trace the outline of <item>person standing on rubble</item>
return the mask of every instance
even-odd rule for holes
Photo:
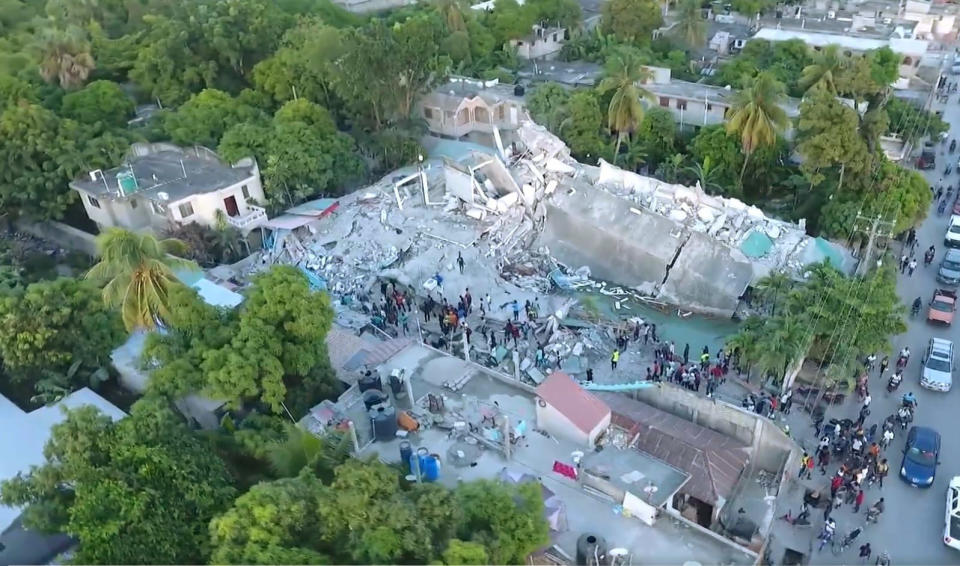
[[[462,275],[464,272],[465,261],[463,257],[461,252],[458,252],[457,265],[458,263],[459,270]]]
[[[611,356],[611,370],[616,370],[617,365],[620,357],[620,353],[619,349],[615,348]]]
[[[434,276],[434,280],[437,282],[437,286],[442,296],[443,290],[443,282],[444,278],[442,276],[438,271]]]
[[[511,306],[513,313],[514,321],[519,321],[520,306],[517,300],[515,299],[511,302]]]
[[[689,363],[689,352],[690,348],[689,343],[686,343],[683,352],[683,363],[685,364]]]
[[[466,288],[464,296],[466,309],[466,313],[469,315],[472,311],[472,296],[468,288]]]

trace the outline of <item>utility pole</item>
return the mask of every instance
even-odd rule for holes
[[[860,276],[864,276],[872,263],[872,258],[876,244],[878,238],[891,238],[894,227],[894,222],[890,221],[883,221],[879,214],[871,220],[859,214],[857,220],[858,224],[864,220],[870,220],[870,225],[869,229],[854,229],[858,231],[866,232],[868,237],[866,249],[858,265],[856,274]]]

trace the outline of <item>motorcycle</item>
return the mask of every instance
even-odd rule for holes
[[[878,521],[880,514],[881,516],[881,511],[874,507],[872,507],[867,510],[866,517],[866,522],[876,524]]]
[[[887,389],[888,393],[891,393],[898,389],[902,381],[902,374],[897,373],[892,375],[889,380],[887,385]]]
[[[905,355],[901,354],[898,359],[896,364],[897,370],[901,370],[905,368],[907,364],[909,359],[909,355]]]
[[[897,413],[897,419],[901,427],[901,430],[905,430],[912,421],[913,419],[913,411],[903,406]]]
[[[933,251],[927,250],[929,251],[925,252],[924,259],[924,265],[926,266],[930,265],[933,261],[935,256],[935,252]]]

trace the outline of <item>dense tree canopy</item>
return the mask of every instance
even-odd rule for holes
[[[602,11],[602,28],[607,32],[613,34],[622,41],[633,42],[645,42],[649,40],[653,31],[661,25],[663,21],[660,4],[652,0],[611,0],[603,4]]]
[[[90,83],[80,90],[64,95],[62,102],[61,113],[64,117],[71,118],[87,126],[91,126],[100,123],[108,127],[123,127],[134,112],[134,101],[115,82],[101,80]]]
[[[76,361],[93,368],[108,363],[110,352],[123,341],[123,328],[118,314],[104,307],[98,289],[87,282],[65,277],[54,281],[33,283],[23,293],[0,298],[0,354],[7,372],[36,379],[43,370],[64,370]]]
[[[116,423],[90,406],[69,412],[65,421],[55,426],[44,451],[46,463],[0,485],[0,503],[28,507],[23,518],[28,527],[50,532],[64,532],[80,540],[74,559],[89,564],[204,563],[208,560],[208,526],[211,519],[230,505],[235,493],[225,466],[165,405],[143,401],[134,405],[129,416]]]

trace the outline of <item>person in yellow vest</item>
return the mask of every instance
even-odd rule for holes
[[[620,354],[619,348],[615,348],[613,351],[611,358],[611,369],[614,370],[616,369],[619,360]]]

